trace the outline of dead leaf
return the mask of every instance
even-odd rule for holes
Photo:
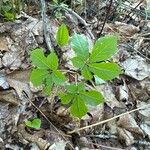
[[[150,121],[146,121],[140,125],[141,129],[143,130],[145,134],[149,136],[150,139]]]
[[[14,92],[13,91],[13,90],[9,91],[0,91],[0,101],[9,103],[13,105],[19,105],[19,103],[16,97]]]
[[[142,131],[138,125],[137,124],[134,118],[129,114],[128,114],[126,115],[125,115],[119,118],[119,119],[117,123],[118,127],[125,129],[131,132],[131,133],[135,133],[139,135],[140,136],[144,136],[143,132]]]
[[[148,98],[149,100],[150,88],[150,82],[148,78],[147,78],[143,80],[139,82],[139,81],[134,80],[130,81],[132,80],[129,81],[132,83],[128,84],[129,92],[132,97],[132,100],[137,101],[137,100],[147,102]]]
[[[21,97],[22,99],[23,93],[23,91],[27,94],[30,99],[32,96],[29,86],[29,82],[30,72],[32,71],[28,70],[24,70],[26,71],[16,71],[8,75],[7,76],[7,82],[9,83],[10,87],[14,88],[16,91],[20,99]]]
[[[8,51],[8,43],[5,36],[1,35],[0,36],[0,51]]]
[[[48,149],[49,150],[65,150],[66,144],[68,142],[61,141],[59,141],[51,145]]]
[[[132,145],[134,142],[134,138],[132,134],[130,134],[132,133],[126,130],[127,129],[119,128],[120,127],[117,128],[120,139],[124,141],[127,146]]]
[[[7,83],[6,78],[4,74],[0,73],[0,88],[4,89],[8,89],[9,88],[9,84]]]
[[[2,59],[2,62],[4,66],[14,70],[19,68],[20,67],[22,62],[21,63],[21,59],[20,52],[9,52],[5,53]]]
[[[143,109],[138,112],[144,116],[149,118],[150,116],[150,108],[148,107],[147,107]],[[137,103],[137,107],[142,107],[147,105],[149,103],[138,101]],[[149,102],[150,102],[150,101],[149,100]]]
[[[104,29],[104,30],[108,32],[109,31],[113,32],[117,32],[119,35],[124,36],[132,36],[139,31],[139,27],[137,27],[131,24],[121,23],[123,22],[117,22],[116,20],[115,24],[109,23],[111,24],[106,24],[106,25]]]
[[[135,58],[129,58],[125,60],[125,61],[121,63],[122,67],[125,71],[124,74],[128,75],[129,76],[138,80],[142,80],[145,79],[145,78],[150,76],[150,65],[147,63],[145,61],[142,57],[138,56],[133,57]]]
[[[123,85],[120,85],[119,88],[119,100],[121,101],[126,100],[126,102],[129,98],[128,88],[125,82],[126,81],[123,81]]]
[[[115,95],[114,95],[112,87],[108,84],[104,84],[106,85],[102,85],[96,86],[98,91],[102,93],[104,97],[104,98],[106,101],[107,105],[111,107],[113,109],[115,107],[120,107],[121,106],[118,100],[117,100]]]

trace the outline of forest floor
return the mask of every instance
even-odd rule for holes
[[[77,149],[89,150],[93,149],[108,150],[150,150],[150,63],[150,14],[146,13],[146,8],[150,7],[149,1],[143,0],[118,1],[92,0],[75,1],[71,6],[70,2],[64,3],[69,6],[65,8],[60,2],[61,7],[50,5],[46,1],[47,11],[47,20],[46,29],[48,33],[44,34],[45,27],[41,13],[44,9],[38,4],[33,2],[25,10],[20,12],[13,22],[0,20],[0,150],[52,150]],[[53,47],[59,58],[60,62],[62,68],[72,69],[74,67],[68,62],[72,55],[72,51],[69,45],[61,49],[57,45],[55,41],[56,34],[58,27],[62,22],[66,24],[69,30],[71,36],[75,32],[84,34],[87,38],[91,47],[97,38],[107,35],[116,35],[119,37],[118,44],[118,53],[111,59],[120,65],[123,71],[121,75],[112,81],[101,83],[96,83],[96,88],[101,91],[105,99],[105,103],[94,107],[89,107],[89,112],[80,120],[75,118],[70,115],[66,106],[62,105],[55,91],[62,90],[58,88],[54,89],[51,96],[44,96],[41,92],[42,87],[35,87],[29,82],[32,67],[30,58],[30,54],[32,50],[39,47],[43,48],[45,53],[49,53],[49,46]],[[35,118],[40,118],[42,123],[40,129],[34,129],[26,127],[25,121],[34,119]],[[69,77],[74,82],[74,77],[70,73]],[[77,130],[86,126],[86,129]],[[50,41],[51,45],[47,45]],[[87,126],[94,125],[91,127]]]

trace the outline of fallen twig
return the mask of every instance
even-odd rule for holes
[[[103,23],[100,33],[99,32],[98,37],[100,37],[102,33],[107,20],[110,13],[111,8],[113,1],[114,0],[110,0],[110,3],[108,8],[107,11],[104,22]]]
[[[88,33],[93,40],[95,40],[95,38],[89,27],[90,25],[86,23],[86,21],[75,12],[73,10],[66,7],[63,8],[63,9],[75,16],[85,27]]]
[[[50,34],[50,31],[48,31],[47,25],[48,23],[47,22],[46,9],[47,11],[46,7],[45,0],[40,0],[41,4],[41,14],[43,22],[43,27],[44,37],[49,51],[53,50],[52,49],[52,45],[51,42],[50,38],[51,40],[50,36],[49,32]]]

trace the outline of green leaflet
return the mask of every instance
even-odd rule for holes
[[[81,71],[82,76],[87,80],[91,80],[93,77],[93,76],[90,71],[88,66],[87,65],[85,66],[84,67]]]
[[[41,120],[37,118],[38,119],[34,119],[31,121],[27,121],[26,120],[25,125],[31,128],[38,129],[40,129],[41,125]]]
[[[70,108],[70,111],[72,115],[76,117],[81,118],[85,115],[86,115],[86,114],[88,110],[84,102],[81,98],[80,96],[76,96],[73,101],[73,103]]]
[[[84,66],[85,62],[82,58],[78,57],[75,57],[71,59],[71,60],[73,64],[76,68],[82,68]]]
[[[50,69],[52,70],[56,70],[58,67],[58,59],[57,55],[53,52],[52,52],[48,55],[47,59],[47,63]]]
[[[65,77],[60,71],[56,70],[54,71],[53,71],[52,75],[52,79],[55,84],[58,85],[59,85],[65,82],[66,81]]]
[[[44,94],[48,96],[50,96],[51,95],[52,87],[51,85],[45,85],[45,87],[43,89],[43,94]]]
[[[109,59],[110,58],[117,52],[117,37],[113,36],[106,36],[104,37],[103,37],[97,40],[93,48],[92,52],[90,56],[90,62],[98,62]]]
[[[88,46],[89,48],[88,42],[85,36],[81,35],[75,33],[71,40],[71,45],[77,56],[79,56],[79,57],[84,59],[85,61],[89,56],[89,51]]]
[[[59,96],[61,99],[62,104],[67,104],[72,100],[74,99],[74,95],[73,94],[65,93],[60,93]]]
[[[49,67],[49,65],[48,65],[46,57],[45,57],[42,49],[38,48],[36,49],[31,52],[31,56],[30,57],[32,61],[33,62],[31,63],[39,68],[44,69],[48,69]]]
[[[52,79],[52,74],[48,74],[45,79],[45,87],[43,89],[43,93],[49,96],[51,95],[51,91],[54,83]]]
[[[74,84],[70,84],[72,85],[66,85],[65,87],[68,93],[76,93],[78,89],[78,87]]]
[[[65,86],[68,93],[71,93],[76,94],[76,93],[85,91],[85,87],[83,83],[78,83],[78,85],[73,84],[69,85],[67,85]]]
[[[45,78],[48,74],[48,71],[43,69],[33,69],[31,73],[30,80],[33,84],[35,86],[37,86],[42,85]]]
[[[81,96],[84,101],[88,104],[95,106],[103,102],[104,102],[104,98],[103,97],[99,92],[95,91],[88,91],[86,92],[82,92],[81,95],[83,96]]]
[[[69,37],[69,33],[66,25],[64,24],[62,24],[58,29],[56,37],[56,40],[59,46],[62,47],[66,45],[67,43],[68,45]]]
[[[118,76],[119,76],[119,75],[121,72],[121,70],[119,66],[115,63],[92,63],[94,64],[89,64],[89,68],[91,72],[92,72],[99,77],[104,80],[111,80]]]
[[[31,52],[31,56],[32,64],[36,66],[41,69],[47,69],[56,70],[58,67],[58,59],[57,55],[53,52],[52,52],[47,56],[49,57],[45,57],[42,49],[38,48],[39,49],[36,49]]]

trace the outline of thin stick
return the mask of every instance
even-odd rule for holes
[[[62,134],[52,123],[45,115],[32,101],[28,98],[27,98],[32,105],[39,111],[42,115],[49,123],[58,133],[59,134],[66,140],[67,139],[63,136],[69,137],[71,136],[64,134]]]
[[[95,39],[95,38],[91,31],[89,27],[89,24],[85,23],[87,22],[75,12],[71,9],[64,7],[63,9],[74,15],[85,27],[88,33],[94,41]]]
[[[143,106],[132,110],[121,114],[113,117],[114,118],[110,118],[106,120],[104,120],[100,122],[87,126],[77,129],[73,130],[67,133],[70,134],[83,130],[88,128],[97,126],[108,122],[123,116],[134,112],[139,110],[150,106],[150,104],[147,105],[145,105]]]
[[[90,142],[88,143],[91,144],[92,144],[99,147],[106,148],[112,150],[126,150],[124,149],[112,147],[107,146],[94,143]]]
[[[42,8],[41,13],[41,14],[43,22],[43,28],[44,36],[47,46],[47,47],[50,53],[51,50],[52,52],[52,46],[49,33],[51,31],[48,31],[47,26],[48,24],[46,16],[46,9],[47,11],[46,7],[45,0],[40,0],[41,4],[41,10]]]
[[[125,20],[135,9],[136,11],[136,9],[139,5],[143,3],[143,0],[142,0],[132,9],[131,10],[124,18],[123,20]],[[133,14],[132,16],[129,17],[132,18]]]
[[[105,19],[103,23],[103,25],[101,30],[99,34],[98,33],[98,37],[100,37],[102,33],[107,20],[110,13],[111,8],[113,0],[110,0],[110,2],[107,12]]]

